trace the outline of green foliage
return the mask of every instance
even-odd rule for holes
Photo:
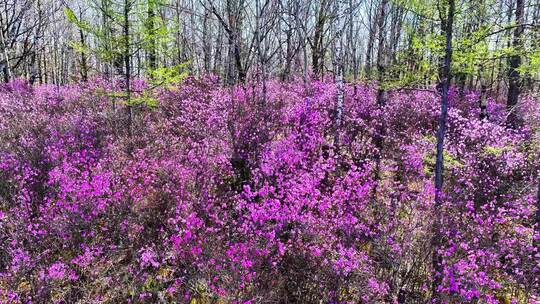
[[[501,147],[489,146],[489,145],[484,147],[484,152],[489,155],[500,156],[506,151],[510,150],[511,147]]]
[[[386,89],[391,89],[419,85],[428,81],[436,80],[437,74],[437,58],[443,55],[444,36],[432,33],[426,34],[416,31],[410,27],[406,27],[406,31],[410,37],[410,47],[398,53],[397,56],[398,60],[387,68],[387,72],[384,81],[381,85]]]
[[[488,22],[495,16],[500,14],[498,2],[491,0],[485,0],[481,2],[463,2],[457,7],[454,22],[454,29],[452,64],[451,70],[453,75],[461,80],[473,77],[487,77],[488,71],[495,71],[500,74],[504,73],[504,66],[508,57],[518,55],[524,60],[518,70],[522,77],[537,78],[540,74],[540,49],[535,39],[529,39],[533,42],[516,48],[511,44],[513,31],[517,25],[512,20],[505,24],[496,24]],[[410,21],[406,20],[404,26],[407,45],[395,54],[396,58],[387,68],[382,86],[387,89],[427,84],[437,82],[439,61],[444,54],[445,39],[441,32],[441,22],[445,17],[440,15],[448,4],[447,1],[415,0],[394,0],[391,4],[409,12],[414,16]],[[532,36],[539,37],[537,32],[528,32]],[[493,44],[496,37],[497,43]]]
[[[435,145],[437,141],[434,136],[427,136],[426,139],[431,143],[434,148],[423,156],[423,170],[426,175],[434,175],[434,170],[436,163],[436,150]],[[443,150],[443,155],[444,163],[447,168],[462,168],[464,165],[462,161],[449,153],[447,150]]]
[[[64,7],[64,13],[66,17],[69,22],[75,25],[80,29],[86,31],[92,31],[92,27],[89,23],[82,20],[78,18],[72,9],[68,7]]]
[[[394,5],[402,8],[406,10],[411,11],[420,16],[427,17],[432,16],[436,16],[437,12],[437,0],[395,0],[391,2]]]
[[[155,96],[151,90],[146,90],[142,92],[140,96],[133,97],[129,100],[129,104],[132,105],[144,105],[148,106],[152,108],[156,107],[159,105],[159,101]]]
[[[164,87],[168,89],[174,89],[174,85],[179,83],[189,75],[187,68],[190,62],[186,62],[170,67],[161,67],[154,69],[149,69],[149,74],[151,78],[150,82],[153,86],[158,87],[156,86]]]
[[[94,26],[80,18],[79,19],[70,7],[64,8],[64,13],[68,21],[76,26],[80,30],[94,37],[94,39],[98,42],[96,46],[92,47],[86,44],[83,44],[79,41],[71,41],[70,44],[78,53],[92,54],[96,55],[99,59],[109,63],[111,63],[119,57],[121,53],[121,43],[123,43],[122,37],[111,37],[109,29],[102,28]],[[108,15],[112,15],[107,12]]]
[[[138,20],[142,21],[139,25],[138,30],[141,48],[149,52],[154,52],[162,55],[165,57],[171,57],[176,50],[176,47],[170,47],[175,38],[175,29],[179,29],[179,24],[172,21],[164,20],[159,13],[159,7],[165,4],[162,0],[147,0],[145,6],[141,6],[137,12]],[[149,11],[154,11],[154,15],[149,17]]]
[[[89,54],[91,53],[91,49],[86,45],[78,41],[70,41],[69,44],[76,52],[84,54]]]
[[[534,49],[526,55],[526,59],[518,69],[518,71],[522,76],[539,77],[540,75],[540,48],[535,48],[537,49]]]
[[[423,168],[426,175],[433,175],[436,162],[436,154],[435,150],[425,155],[423,160],[424,164]],[[464,166],[464,164],[445,150],[443,152],[443,157],[445,164],[446,167],[451,168],[460,168]]]
[[[487,37],[490,29],[485,26],[480,26],[479,29],[470,33],[464,37],[455,41],[456,47],[453,53],[453,69],[461,74],[470,75],[477,75],[480,67],[485,69],[488,62],[493,55],[489,49],[489,45],[485,37]]]
[[[141,49],[149,53],[153,52],[157,57],[171,57],[177,50],[171,46],[175,38],[175,34],[179,29],[179,21],[164,21],[159,11],[161,6],[165,4],[163,0],[147,0],[131,6],[131,11],[135,18],[130,18],[130,36],[125,38],[121,27],[125,21],[121,9],[114,7],[112,2],[102,2],[98,9],[110,19],[109,23],[102,26],[92,26],[80,17],[69,7],[64,8],[64,13],[68,21],[82,31],[92,36],[96,43],[91,47],[79,41],[71,41],[71,45],[78,53],[93,54],[101,60],[111,64],[117,64],[119,60],[125,53],[127,45],[129,53],[132,49]],[[172,66],[147,67],[147,74],[150,79],[150,90],[160,87],[172,89],[174,85],[180,83],[188,74],[189,61]],[[150,91],[143,93],[139,96],[131,96],[129,103],[134,104],[144,104],[152,106],[157,105],[157,100]],[[127,98],[121,93],[114,93],[112,98]]]
[[[78,21],[78,19],[72,9],[68,7],[65,7],[64,9],[64,13],[67,18],[69,22],[76,24]]]

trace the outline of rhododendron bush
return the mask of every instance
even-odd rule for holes
[[[448,130],[445,147],[445,179],[442,209],[435,211],[433,177],[439,97],[436,92],[407,90],[389,92],[387,105],[380,109],[376,102],[376,86],[346,84],[342,122],[335,124],[336,85],[331,82],[274,82],[223,88],[211,78],[189,78],[178,87],[154,91],[158,104],[135,104],[131,137],[126,127],[125,103],[113,94],[121,85],[100,80],[72,86],[30,86],[20,79],[0,87],[0,303],[232,303],[425,303],[430,297],[430,285],[435,275],[444,276],[440,287],[445,303],[535,303],[540,300],[540,253],[535,220],[540,132],[540,101],[526,97],[522,106],[523,126],[516,130],[505,126],[506,109],[492,99],[488,103],[489,120],[479,121],[478,96],[474,91],[463,96],[451,90]],[[432,271],[432,223],[435,212],[441,212],[444,237],[442,241],[443,274]],[[133,86],[144,90],[146,84],[138,80]],[[383,145],[375,144],[382,135]]]

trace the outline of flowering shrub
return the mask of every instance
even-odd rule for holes
[[[228,303],[426,303],[434,275],[442,275],[444,303],[533,303],[538,300],[540,284],[540,252],[533,241],[540,238],[534,222],[538,173],[540,104],[531,97],[523,102],[524,128],[511,131],[504,126],[504,107],[489,99],[490,121],[478,120],[477,96],[473,91],[462,99],[452,92],[445,156],[445,189],[442,210],[434,210],[433,170],[435,159],[435,137],[439,98],[428,91],[393,91],[383,109],[377,106],[374,87],[346,85],[342,123],[336,126],[334,109],[336,86],[330,82],[268,82],[264,91],[260,84],[223,88],[212,78],[188,78],[180,87],[157,91],[159,105],[135,105],[132,137],[127,131],[123,102],[113,98],[118,85],[100,80],[65,87],[47,86],[32,87],[19,80],[0,87],[0,303],[138,303],[212,301]],[[443,273],[435,274],[431,268],[431,228],[436,211],[443,217]],[[374,144],[382,134],[383,146]],[[134,86],[144,88],[145,84],[139,81]]]

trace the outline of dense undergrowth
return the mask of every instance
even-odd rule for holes
[[[124,103],[112,96],[116,86],[97,80],[82,84],[60,87],[45,85],[32,88],[21,80],[0,87],[0,303],[263,303],[426,303],[434,274],[431,268],[431,224],[436,212],[443,214],[443,286],[439,286],[447,303],[537,303],[540,285],[540,252],[533,246],[540,128],[540,102],[526,97],[520,110],[524,125],[516,130],[505,127],[505,106],[489,100],[489,120],[479,121],[478,94],[450,92],[449,129],[445,147],[444,202],[442,210],[433,210],[433,175],[439,98],[435,92],[406,90],[390,92],[385,108],[377,107],[375,87],[346,85],[343,119],[339,126],[334,121],[336,86],[332,82],[294,83],[268,82],[266,91],[259,85],[221,87],[212,78],[188,79],[177,88],[155,92],[160,102],[134,106],[133,135],[128,136]],[[377,147],[378,134],[383,136],[381,152]],[[144,82],[136,82],[135,89],[144,88]]]

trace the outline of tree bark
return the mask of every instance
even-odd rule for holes
[[[433,251],[432,258],[433,279],[431,288],[432,300],[437,303],[440,299],[440,295],[438,288],[442,283],[443,276],[442,257],[439,252],[442,244],[443,237],[441,223],[442,213],[441,209],[443,200],[442,196],[443,176],[443,155],[444,143],[448,110],[448,92],[451,80],[452,45],[453,25],[455,9],[455,0],[448,0],[448,5],[447,14],[441,22],[441,27],[446,42],[444,59],[440,68],[440,82],[439,89],[441,96],[441,112],[439,118],[439,125],[437,135],[437,147],[435,177],[435,196],[434,211],[435,215],[434,219],[431,246]]]
[[[156,37],[155,24],[156,13],[155,12],[155,0],[148,0],[147,15],[147,31],[149,36],[148,57],[148,67],[152,70],[156,69],[157,65]]]
[[[365,73],[368,78],[371,76],[371,64],[374,44],[375,38],[377,31],[378,13],[375,13],[375,17],[371,18],[370,22],[368,42],[367,45],[366,52]],[[370,16],[373,17],[373,0],[371,0],[370,5]]]
[[[80,55],[81,56],[80,61],[81,59],[80,66],[80,70],[81,78],[84,82],[88,80],[88,67],[86,55],[82,51]],[[79,28],[79,35],[81,46],[84,48],[86,45],[86,41],[84,33],[81,28],[80,30]]]
[[[322,0],[317,16],[317,20],[316,24],[313,38],[312,53],[312,65],[313,73],[315,78],[320,78],[324,67],[324,28],[326,23],[327,17],[327,0]]]
[[[128,136],[131,137],[132,135],[132,121],[133,111],[131,103],[131,73],[130,34],[130,24],[129,17],[131,10],[131,5],[130,0],[124,0],[123,29],[123,34],[124,52],[123,56],[125,68],[125,72],[124,76],[125,80],[126,95],[127,107],[127,120]]]
[[[0,43],[2,44],[4,59],[3,71],[4,77],[4,82],[9,82],[11,78],[10,60],[7,48],[7,40],[5,36],[4,38],[3,28],[0,28],[0,39],[1,39]]]
[[[516,127],[518,123],[518,116],[515,108],[518,102],[521,86],[520,74],[518,70],[522,61],[520,53],[523,46],[522,37],[524,30],[523,24],[524,22],[524,0],[516,0],[516,10],[515,15],[517,26],[514,31],[514,35],[512,44],[515,54],[509,57],[508,64],[509,64],[508,77],[509,81],[507,103],[507,110],[510,111],[508,118],[509,126]]]
[[[485,78],[481,75],[480,74],[480,79],[481,87],[479,100],[480,114],[480,120],[487,120],[488,118],[487,105],[487,86]]]
[[[386,91],[384,87],[385,67],[385,29],[386,7],[389,0],[382,0],[377,15],[378,15],[377,22],[378,36],[377,63],[376,61],[377,69],[378,88],[377,91],[377,105],[379,110],[383,110],[386,102]],[[378,182],[380,178],[380,170],[383,146],[384,142],[385,130],[384,119],[379,124],[375,140],[375,144],[377,151],[375,154],[375,178]]]
[[[336,133],[335,140],[336,146],[339,145],[339,129],[342,123],[343,107],[345,93],[344,92],[344,71],[343,54],[342,31],[340,27],[336,34],[337,38],[336,39],[335,59],[336,79],[337,94],[336,99],[335,112],[336,110],[335,123]],[[339,15],[340,9],[339,2],[337,2],[337,6],[336,10]]]
[[[210,13],[205,7],[204,11],[203,22],[203,28],[202,32],[203,40],[203,64],[205,73],[210,73],[211,67],[211,55],[212,51],[211,46],[211,39],[209,33],[209,24],[208,26],[209,16]]]

